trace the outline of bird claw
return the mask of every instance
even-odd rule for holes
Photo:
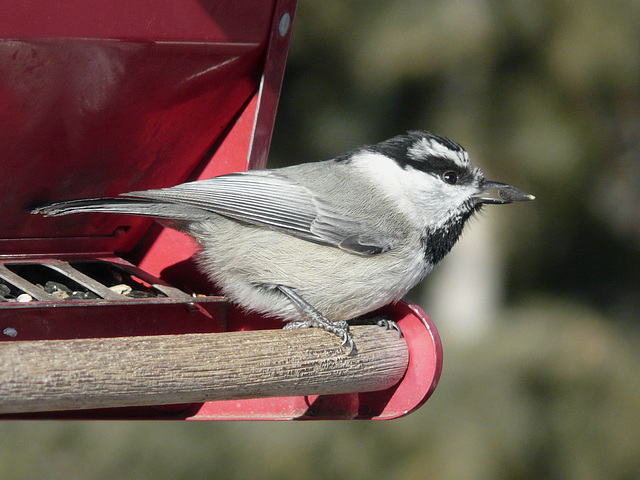
[[[358,354],[358,350],[352,337],[350,333],[349,334],[349,338],[345,338],[345,339],[342,345],[345,346],[349,345],[349,351],[346,356],[355,356]]]
[[[349,351],[346,356],[353,356],[357,355],[358,351],[354,341],[353,336],[349,330],[349,324],[345,321],[338,322],[334,322],[334,326],[336,329],[335,334],[339,336],[343,340],[342,345],[344,347],[349,346]]]
[[[402,338],[403,336],[400,326],[396,322],[392,320],[386,315],[379,315],[374,317],[358,317],[349,321],[350,324],[355,325],[376,325],[388,330],[392,329],[398,332],[399,337],[397,338]]]
[[[358,352],[353,336],[349,330],[349,326],[347,322],[343,321],[334,322],[326,321],[326,323],[312,320],[305,321],[292,321],[287,323],[282,329],[289,330],[314,327],[319,328],[334,334],[343,341],[342,342],[341,346],[350,348],[346,356],[355,356]]]
[[[309,328],[313,326],[311,322],[305,321],[291,321],[284,325],[283,330],[291,330],[305,328]]]
[[[376,324],[381,327],[382,327],[386,330],[390,330],[391,329],[396,330],[398,333],[398,338],[402,338],[403,336],[401,329],[398,324],[394,321],[386,317],[381,317],[377,320]]]

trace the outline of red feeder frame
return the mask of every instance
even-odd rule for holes
[[[148,219],[127,216],[88,214],[54,218],[30,215],[29,208],[41,202],[69,198],[111,196],[128,191],[165,187],[245,169],[265,168],[296,7],[296,0],[214,2],[189,0],[138,0],[130,2],[79,0],[33,3],[9,0],[0,19],[0,147],[2,154],[0,249],[0,280],[14,291],[32,296],[32,303],[0,302],[0,341],[14,341],[211,332],[281,328],[281,323],[236,311],[224,298],[210,294],[212,287],[196,270],[191,259],[197,248],[185,235],[162,227]],[[441,344],[435,327],[420,308],[402,302],[383,310],[401,325],[411,358],[404,379],[391,389],[380,392],[208,402],[172,408],[146,407],[22,414],[31,418],[316,419],[321,418],[395,418],[413,411],[428,399],[439,379],[442,360]],[[99,279],[105,267],[146,290],[161,293],[161,297],[132,299],[113,292]],[[60,301],[39,286],[47,275],[60,277],[99,298]],[[190,291],[210,293],[195,298],[183,292]]]

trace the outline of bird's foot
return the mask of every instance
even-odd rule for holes
[[[389,317],[385,315],[378,315],[373,317],[357,317],[351,320],[349,320],[349,324],[354,325],[377,325],[384,328],[386,330],[390,330],[392,329],[398,332],[399,338],[402,338],[403,336],[402,332],[398,324]]]
[[[327,319],[318,311],[290,288],[285,286],[278,286],[278,289],[289,298],[289,299],[296,307],[305,319],[301,321],[291,321],[284,326],[284,329],[294,329],[315,327],[320,328],[337,336],[342,340],[342,345],[349,347],[348,356],[353,356],[357,354],[357,348],[354,341],[353,336],[349,330],[349,324],[345,321],[333,322]]]
[[[289,330],[314,327],[319,328],[334,334],[342,340],[342,345],[349,347],[348,355],[351,356],[357,354],[357,348],[353,339],[353,337],[349,330],[349,326],[346,321],[332,322],[323,318],[320,322],[318,319],[301,321],[292,321],[286,324],[283,328]]]

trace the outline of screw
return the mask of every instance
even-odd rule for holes
[[[279,34],[283,37],[288,33],[290,26],[291,22],[291,18],[289,13],[285,13],[281,18],[279,22],[278,29]]]
[[[5,329],[4,327],[3,334],[5,335],[12,338],[15,338],[18,334],[16,329],[12,327],[6,327]]]

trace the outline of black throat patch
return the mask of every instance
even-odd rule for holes
[[[429,230],[424,233],[421,239],[424,255],[425,262],[435,266],[438,263],[448,254],[459,238],[468,219],[476,212],[480,210],[481,204],[472,206],[460,215],[450,220],[443,226],[435,230]]]

